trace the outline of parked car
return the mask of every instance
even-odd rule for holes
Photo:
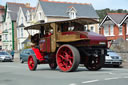
[[[0,61],[12,61],[12,57],[9,53],[5,51],[1,51],[0,54]]]
[[[107,56],[105,58],[105,65],[113,65],[115,67],[119,67],[122,63],[122,57],[120,56],[115,52],[109,49],[107,51]]]
[[[25,49],[21,51],[20,56],[20,62],[23,63],[28,61],[28,57],[31,55],[35,55],[34,51],[31,49]]]

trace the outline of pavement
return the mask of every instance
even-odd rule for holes
[[[20,60],[20,56],[19,58],[20,54],[19,52],[15,52],[14,57],[14,62],[19,62]]]
[[[123,62],[121,66],[124,68],[128,68],[128,62]]]

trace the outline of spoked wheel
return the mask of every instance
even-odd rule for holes
[[[61,71],[68,72],[75,71],[77,69],[80,62],[80,55],[78,50],[74,47],[70,45],[62,45],[58,50],[57,52],[56,59],[58,65]]]
[[[88,70],[95,71],[101,69],[104,63],[104,56],[91,56],[88,61],[88,63],[89,64],[85,65]]]
[[[56,59],[56,55],[55,54],[51,54],[50,56],[49,65],[52,70],[55,70],[57,67]]]
[[[36,70],[37,66],[37,60],[35,56],[29,56],[28,61],[28,66],[31,71],[32,71]]]

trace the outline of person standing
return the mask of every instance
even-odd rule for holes
[[[14,50],[12,50],[11,53],[12,57],[12,61],[14,58]]]

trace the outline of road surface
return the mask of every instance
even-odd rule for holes
[[[84,67],[79,67],[77,71],[75,72],[60,72],[59,69],[55,70],[50,70],[49,66],[47,64],[45,65],[38,65],[38,67],[36,71],[29,71],[27,64],[21,64],[18,62],[0,62],[0,85],[128,85],[128,69],[126,68],[103,68],[99,71],[89,71]]]

